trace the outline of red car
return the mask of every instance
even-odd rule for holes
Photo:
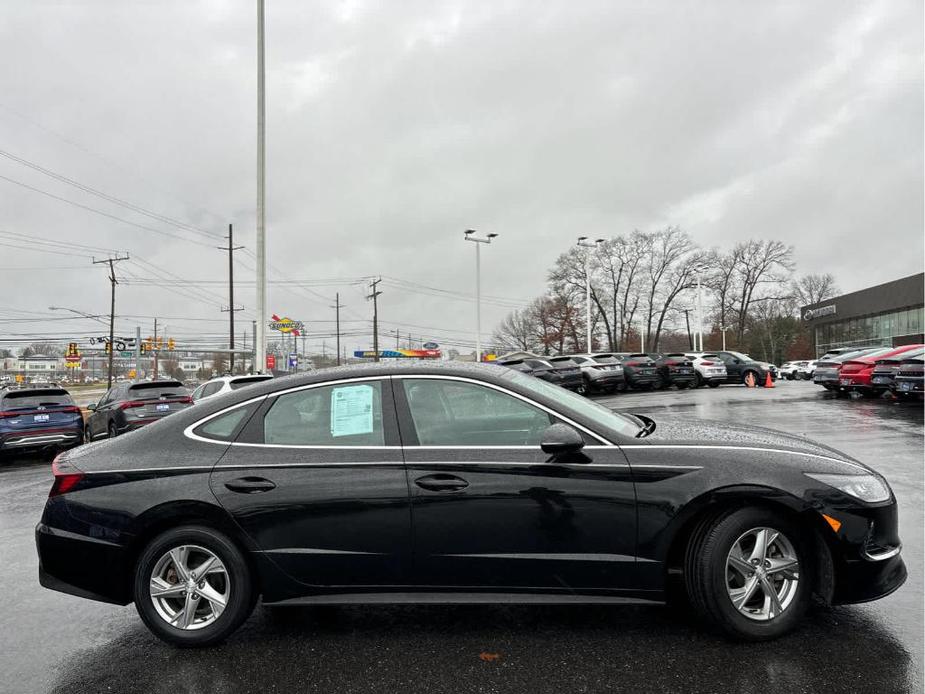
[[[872,374],[877,365],[877,361],[899,357],[907,353],[921,350],[924,345],[917,344],[903,346],[886,353],[875,353],[875,355],[859,356],[843,363],[839,372],[839,385],[843,390],[856,391],[871,395],[883,392],[889,386],[879,386],[871,382]]]

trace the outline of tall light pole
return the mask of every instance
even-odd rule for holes
[[[699,350],[701,353],[704,349],[703,342],[703,327],[704,317],[703,312],[702,293],[701,278],[698,274],[697,285],[697,298],[698,320]]]
[[[489,233],[484,236],[477,236],[475,230],[470,229],[464,232],[464,236],[465,240],[475,242],[476,247],[476,361],[478,364],[481,360],[481,340],[480,327],[481,323],[480,308],[481,291],[480,290],[480,250],[481,244],[490,244],[493,238],[499,237],[497,233]]]
[[[257,28],[258,32],[257,55],[257,202],[256,221],[256,252],[257,260],[256,275],[257,293],[255,349],[255,361],[254,370],[258,373],[263,373],[266,369],[266,332],[267,326],[266,303],[266,240],[265,217],[265,95],[264,0],[257,0]]]
[[[586,352],[591,354],[592,350],[591,302],[590,262],[591,250],[597,247],[605,239],[597,239],[593,242],[589,241],[587,236],[578,237],[577,245],[586,249],[585,254],[586,301]]]

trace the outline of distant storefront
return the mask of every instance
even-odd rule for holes
[[[817,356],[832,348],[857,345],[862,346],[898,346],[925,342],[922,335],[925,328],[925,272],[830,299],[802,308],[801,315],[812,331]]]

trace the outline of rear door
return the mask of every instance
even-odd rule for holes
[[[209,482],[216,497],[267,557],[294,579],[306,585],[306,592],[321,588],[340,592],[405,583],[410,553],[410,518],[408,485],[401,452],[389,378],[368,378],[306,386],[275,393],[265,398],[236,441],[229,448],[215,468]]]
[[[394,377],[396,399],[411,491],[414,543],[414,574],[416,584],[463,591],[536,588],[566,592],[578,589],[621,589],[633,586],[636,525],[634,488],[627,463],[619,447],[590,445],[570,458],[550,458],[539,446],[543,431],[558,418],[541,407],[495,386],[457,377]],[[599,443],[591,435],[587,443]]]

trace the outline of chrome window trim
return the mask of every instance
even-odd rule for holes
[[[201,442],[228,446],[297,449],[340,450],[377,450],[402,449],[402,446],[348,446],[297,444],[271,444],[263,443],[231,442],[207,438],[196,434],[192,431],[212,419],[239,407],[245,406],[255,402],[299,391],[348,383],[410,378],[460,381],[490,388],[502,392],[525,402],[554,416],[600,441],[601,445],[586,446],[586,448],[620,448],[601,436],[554,410],[515,392],[494,384],[466,377],[425,374],[418,375],[401,374],[397,375],[366,376],[347,378],[302,385],[263,395],[232,405],[195,422],[184,429],[183,434],[188,438]],[[505,449],[537,450],[540,446],[480,446],[407,446],[408,450],[431,449],[437,450],[446,449],[472,450]]]
[[[396,374],[391,377],[396,380],[413,379],[444,380],[465,382],[488,388],[504,393],[552,415],[601,442],[604,447],[616,447],[613,443],[582,425],[578,424],[561,413],[550,408],[516,392],[495,384],[467,377],[429,374]],[[461,446],[442,446],[446,448],[466,448]],[[409,446],[408,449],[425,448],[422,446]],[[482,446],[475,446],[472,448],[482,448]],[[535,446],[528,446],[528,448],[535,448]]]

